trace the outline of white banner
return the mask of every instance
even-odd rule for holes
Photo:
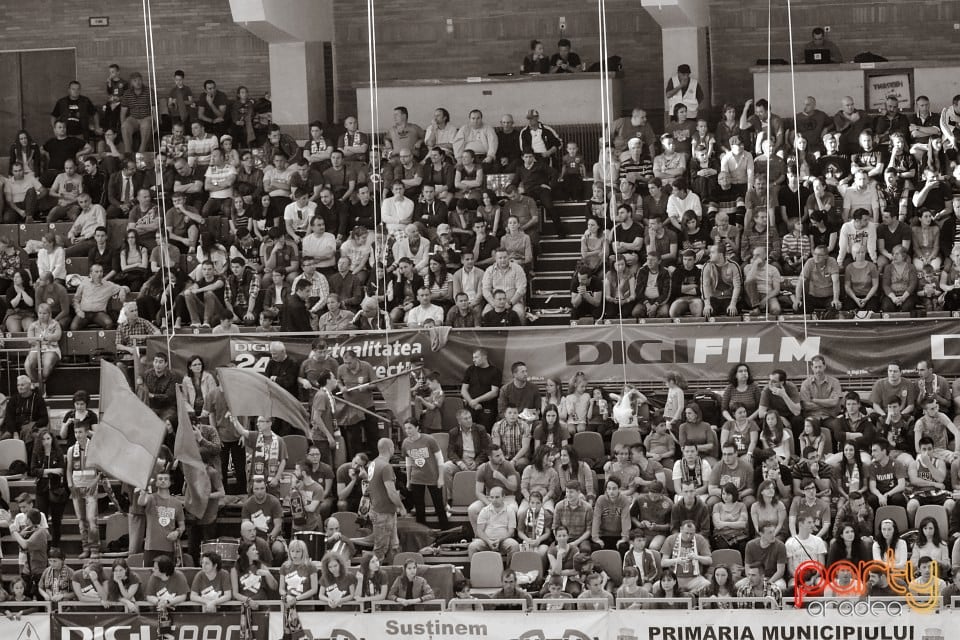
[[[309,631],[314,640],[383,640],[389,638],[408,640],[604,640],[608,638],[607,612],[571,611],[523,613],[506,611],[486,612],[459,611],[385,612],[360,614],[356,613],[326,611],[322,612],[300,612],[299,617],[303,631]],[[269,640],[280,640],[283,635],[283,622],[280,613],[271,613]]]
[[[0,616],[0,639],[5,640],[48,640],[50,636],[50,619],[48,614],[30,614],[24,615],[19,619],[9,619],[4,616]]]
[[[761,610],[713,610],[691,611],[636,610],[607,612],[608,638],[615,640],[914,640],[953,640],[957,635],[947,635],[947,628],[957,626],[960,615],[950,610],[937,614],[914,613],[905,604],[880,602],[868,603],[851,600],[836,608],[832,604],[826,609],[818,608],[816,616],[805,610],[786,609],[781,611]]]
[[[909,112],[912,107],[909,76],[905,73],[871,76],[867,78],[868,109],[872,111],[878,110],[884,106],[886,97],[890,95],[897,96],[902,111]]]

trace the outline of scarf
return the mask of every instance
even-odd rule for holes
[[[700,575],[699,563],[691,557],[696,545],[695,537],[691,542],[691,546],[685,550],[682,539],[682,535],[678,533],[671,554],[671,558],[676,559],[685,559],[685,563],[676,568],[676,573],[678,577],[687,577]]]
[[[345,133],[343,138],[344,142],[344,147],[355,146],[359,146],[361,143],[361,134],[358,130],[351,135],[348,131]]]
[[[265,439],[262,433],[258,433],[252,463],[252,472],[251,477],[258,476],[263,476],[268,473],[274,475],[279,466],[279,437],[274,434],[268,452],[265,447]]]
[[[545,527],[545,509],[541,508],[535,515],[531,509],[527,511],[525,521],[529,537],[536,539],[543,535]]]
[[[696,457],[695,467],[692,471],[684,460],[681,461],[681,469],[683,480],[687,482],[693,480],[698,488],[703,485],[702,470],[702,464],[699,456]]]

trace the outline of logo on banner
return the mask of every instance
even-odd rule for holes
[[[811,560],[801,563],[795,571],[794,605],[797,609],[803,607],[805,597],[821,593],[828,587],[839,597],[866,595],[869,578],[872,573],[878,572],[885,576],[889,587],[893,593],[904,598],[910,609],[919,613],[931,613],[937,609],[939,598],[939,567],[937,562],[930,562],[930,573],[928,579],[921,581],[913,579],[914,573],[913,563],[908,560],[903,570],[895,567],[895,555],[893,549],[888,549],[886,561],[862,561],[855,565],[851,561],[842,560],[826,566],[819,562]],[[809,615],[824,616],[829,609],[845,616],[884,615],[901,615],[904,608],[901,602],[854,602],[848,601],[827,605],[822,602],[815,601],[806,604]],[[845,577],[844,581],[837,580],[842,573]]]
[[[791,336],[782,336],[778,340],[755,337],[705,338],[695,338],[688,340],[640,339],[628,342],[618,341],[569,341],[565,343],[566,364],[570,366],[592,366],[608,364],[705,364],[716,361],[728,363],[785,363],[808,360],[820,352],[820,337],[812,336],[802,340]]]
[[[16,640],[44,640],[46,639],[41,639],[39,635],[31,622],[27,621],[24,625],[19,634]]]

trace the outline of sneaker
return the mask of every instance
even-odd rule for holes
[[[201,328],[207,328],[207,329],[211,328],[211,327],[210,323],[205,322],[200,325]]]
[[[191,328],[199,328],[201,327],[201,323],[196,322],[192,322],[190,325]]]
[[[99,550],[92,550],[89,555],[92,559],[100,558],[101,554]]]
[[[85,549],[79,554],[78,558],[81,559],[85,559],[90,557],[91,556],[91,552],[89,549]]]

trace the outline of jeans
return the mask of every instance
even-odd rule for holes
[[[121,133],[128,153],[133,153],[134,149],[132,147],[135,133],[139,130],[140,138],[139,152],[145,152],[149,150],[152,145],[153,137],[153,120],[152,116],[137,119],[129,115],[123,122],[121,126]]]
[[[73,506],[78,518],[82,548],[91,552],[99,552],[100,548],[99,531],[97,522],[98,514],[98,501],[96,493],[96,486],[90,491],[73,489]]]
[[[377,457],[377,441],[380,437],[379,426],[375,418],[371,416],[365,415],[362,421],[351,425],[342,425],[341,430],[345,439],[347,459],[351,461],[357,453],[365,451],[371,459]],[[363,444],[364,435],[367,443]]]
[[[232,458],[236,482],[233,490],[226,492],[232,495],[245,495],[247,485],[245,455],[245,450],[242,442],[238,440],[233,442],[222,442],[222,447],[220,452],[221,468],[221,476],[226,489],[227,483],[229,462]]]
[[[399,550],[399,541],[397,529],[397,513],[385,514],[370,510],[370,515],[373,531],[373,552],[383,564],[391,564],[394,554]]]
[[[41,491],[37,493],[37,508],[48,516],[51,536],[51,546],[60,547],[63,515],[66,505],[66,501],[56,502],[50,500],[48,491]]]

